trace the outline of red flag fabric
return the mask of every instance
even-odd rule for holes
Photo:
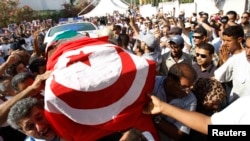
[[[45,93],[45,113],[46,117],[56,131],[60,136],[68,141],[94,141],[112,133],[126,130],[132,127],[145,131],[150,131],[157,141],[158,137],[150,115],[146,115],[142,114],[142,108],[150,100],[147,93],[152,91],[155,79],[155,63],[127,52],[121,48],[98,39],[98,38],[86,38],[69,41],[60,45],[48,60],[47,65],[47,70],[53,70],[53,74],[46,80]]]

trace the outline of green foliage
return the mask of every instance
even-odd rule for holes
[[[53,19],[54,21],[58,21],[60,17],[61,18],[76,17],[79,12],[90,3],[85,2],[79,3],[78,3],[75,5],[71,5],[71,3],[67,4],[64,4],[64,9],[63,9],[59,11],[54,10],[50,10],[36,11],[29,7],[30,6],[18,7],[19,1],[20,0],[0,0],[0,12],[1,10],[0,18],[1,22],[0,23],[0,28],[7,27],[9,24],[14,23],[20,23],[21,21],[25,21],[29,22],[30,21],[39,19],[40,20]],[[94,8],[94,6],[89,6],[89,8],[85,10],[85,12],[83,14],[88,12]],[[70,1],[73,2],[75,1]]]
[[[193,0],[179,0],[180,3],[193,3],[195,1]],[[161,0],[164,2],[168,2],[175,1],[177,0]]]
[[[1,10],[0,18],[1,22],[0,23],[0,27],[6,27],[6,25],[8,25],[11,21],[10,16],[11,18],[14,14],[17,7],[19,3],[19,1],[17,0],[1,0],[0,3],[0,12]]]
[[[193,3],[195,1],[193,0],[180,0],[180,3]]]

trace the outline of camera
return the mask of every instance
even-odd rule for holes
[[[224,16],[220,18],[220,22],[224,24],[226,24],[228,22],[229,18],[226,16]]]

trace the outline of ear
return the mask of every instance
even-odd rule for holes
[[[240,44],[242,43],[243,39],[242,37],[238,37],[237,40]]]
[[[214,56],[214,53],[209,55],[213,58],[214,58],[215,54]]]
[[[203,40],[203,42],[207,42],[208,41],[208,37],[207,36],[203,36],[202,42]]]

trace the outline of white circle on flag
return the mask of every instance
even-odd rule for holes
[[[68,70],[70,67],[74,67],[74,69],[69,69],[74,71],[74,73],[80,73],[72,78],[66,80],[69,82],[59,82],[68,87],[68,83],[72,89],[84,91],[95,91],[111,86],[115,81],[119,79],[122,69],[124,69],[121,62],[121,57],[113,46],[109,44],[103,44],[99,46],[84,47],[81,49],[64,53],[59,59],[57,64],[54,67],[53,75],[46,80],[45,93],[45,110],[52,113],[62,114],[77,123],[87,125],[96,125],[103,124],[114,119],[121,112],[126,108],[135,102],[141,94],[146,82],[149,69],[149,65],[147,60],[135,55],[128,53],[127,54],[132,60],[135,66],[135,75],[131,86],[125,93],[121,92],[122,96],[120,99],[105,106],[93,109],[79,109],[71,107],[69,104],[57,97],[51,89],[51,84],[54,79],[57,83],[61,80],[65,80],[65,78],[56,78],[59,77],[69,77],[68,71],[62,72],[66,66]],[[72,55],[76,55],[80,51],[84,51],[84,53],[92,53],[93,56],[90,55],[89,59],[90,61],[90,65],[80,62],[78,62],[69,67],[66,64],[70,61],[67,57]],[[92,82],[100,78],[100,83],[95,83],[96,87],[88,81],[88,86],[85,86],[76,82],[80,76],[79,74],[82,74],[86,77],[90,77],[78,71],[83,71],[91,75],[93,80],[88,80]],[[90,71],[91,70],[90,66],[98,69],[99,66],[102,70],[98,71],[94,70]],[[105,62],[113,66],[103,65],[104,61]],[[121,90],[117,89],[115,94],[118,94]],[[108,74],[107,72],[112,72],[115,71],[114,74]],[[103,58],[103,60],[95,59],[99,57]],[[108,78],[111,77],[111,82],[107,81]],[[82,88],[77,88],[74,83],[78,83],[76,85]],[[100,77],[105,75],[106,79]],[[81,66],[85,69],[79,68],[77,68]],[[93,95],[93,98],[98,98]],[[99,98],[100,102],[104,99],[100,99]],[[100,72],[105,70],[106,72]],[[92,71],[95,74],[91,74]],[[61,72],[61,75],[57,74]],[[86,82],[84,80],[80,82]],[[92,99],[88,100],[91,101]]]
[[[122,67],[121,59],[117,52],[115,48],[103,46],[94,46],[86,47],[75,50],[69,51],[61,55],[55,65],[54,69],[55,81],[60,84],[69,88],[74,89],[80,91],[97,91],[105,88],[111,85],[116,82],[120,75]],[[90,63],[90,66],[80,61],[70,65],[71,66],[67,66],[67,64],[70,60],[70,56],[74,55],[78,55],[81,51],[85,54],[91,53],[88,58]]]

